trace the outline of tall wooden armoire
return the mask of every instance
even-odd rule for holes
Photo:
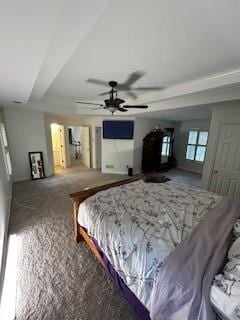
[[[173,165],[174,161],[173,152],[173,140],[174,128],[165,128],[163,129],[155,129],[148,134],[143,140],[143,144],[142,167],[142,172],[144,173],[157,172],[161,172],[169,170]]]

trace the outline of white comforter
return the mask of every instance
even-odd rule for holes
[[[115,269],[127,285],[148,310],[149,304],[149,300],[154,281],[163,260],[193,229],[214,206],[220,201],[221,197],[207,191],[175,183],[171,181],[166,183],[159,184],[149,183],[139,180],[139,181],[102,191],[84,201],[79,208],[78,223],[87,229],[89,234],[97,240],[100,247],[106,255]]]

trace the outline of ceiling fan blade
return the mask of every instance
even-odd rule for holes
[[[160,86],[158,87],[140,87],[132,88],[132,90],[143,91],[150,91],[153,90],[151,91],[158,90],[162,90],[165,88]]]
[[[129,109],[130,108],[137,108],[142,109],[146,109],[149,107],[146,105],[124,105],[121,107]]]
[[[77,104],[83,104],[90,105],[94,105],[102,107],[105,105],[101,104],[95,103],[80,101],[76,101]]]
[[[137,99],[137,95],[133,92],[132,91],[128,91],[126,92],[129,97],[135,100]]]
[[[99,109],[103,110],[103,108],[101,107],[97,107],[99,108],[88,109],[90,110],[94,110],[92,111],[97,110],[101,110]]]
[[[123,84],[123,85],[130,86],[146,74],[145,72],[141,71],[137,71],[132,73],[131,73],[127,79]]]
[[[109,91],[108,91],[106,92],[104,92],[97,95],[101,96],[109,94]]]
[[[86,82],[95,84],[105,86],[109,86],[108,82],[101,80],[90,78],[86,80]]]
[[[121,112],[127,112],[128,110],[122,107],[120,107],[117,109]]]
[[[95,108],[91,109],[93,108],[82,108],[82,107],[77,110],[82,111],[91,111],[95,110]]]

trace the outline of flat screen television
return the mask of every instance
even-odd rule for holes
[[[106,139],[133,139],[134,131],[134,121],[118,121],[110,120],[106,120],[104,121],[103,122],[103,138]]]

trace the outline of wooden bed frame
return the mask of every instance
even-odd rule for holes
[[[75,241],[78,242],[82,240],[83,239],[97,258],[104,268],[106,268],[105,264],[101,255],[97,249],[93,241],[84,228],[79,225],[78,220],[78,212],[80,204],[89,197],[95,194],[100,191],[109,189],[109,188],[118,186],[130,183],[139,180],[143,178],[143,174],[138,176],[110,183],[89,189],[70,194],[71,199],[73,204],[73,236]]]

